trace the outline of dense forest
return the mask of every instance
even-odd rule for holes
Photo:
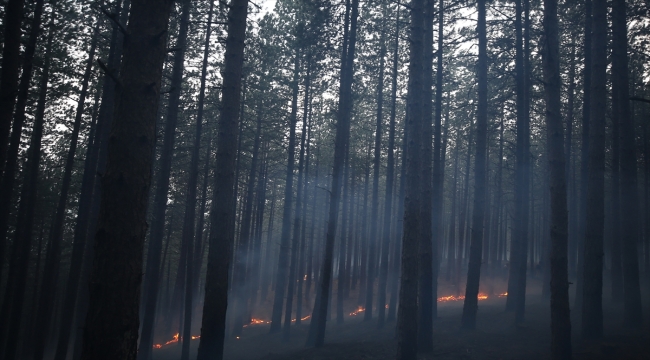
[[[0,359],[66,360],[269,359],[650,359],[650,2],[640,0],[7,0],[0,7],[2,51],[0,81]]]

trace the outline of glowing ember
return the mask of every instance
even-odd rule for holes
[[[301,319],[299,320],[304,321],[310,318],[311,316],[312,315],[308,315],[306,316],[301,318]],[[296,320],[295,318],[290,321],[294,322],[296,321]]]
[[[168,345],[182,341],[182,338],[179,333],[176,333],[171,340],[168,341],[163,344],[154,344],[153,347],[155,349],[159,349],[163,347],[164,346]],[[193,340],[200,339],[200,335],[194,335],[190,337],[192,341]]]
[[[465,299],[465,296],[463,295],[456,296],[450,295],[451,296],[447,296],[439,297],[437,301],[440,302],[460,301]],[[478,300],[484,300],[488,299],[488,295],[483,293],[479,293],[478,296]]]
[[[359,306],[357,310],[354,311],[349,314],[351,316],[355,316],[364,311],[365,311],[365,308],[361,306]]]
[[[499,294],[498,297],[507,297],[508,295],[508,294],[506,291],[505,293]]]

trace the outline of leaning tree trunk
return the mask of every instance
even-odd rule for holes
[[[3,38],[2,67],[1,65],[2,72],[0,76],[0,174],[2,174],[7,156],[7,149],[8,139],[11,127],[12,116],[16,99],[18,84],[20,63],[21,25],[23,18],[24,0],[8,0],[4,8],[5,14],[3,21],[4,32]],[[6,239],[2,236],[0,246],[0,269],[2,269],[4,264],[4,248]]]
[[[60,261],[66,211],[69,190],[71,185],[72,173],[86,97],[92,71],[94,56],[99,36],[99,22],[95,28],[91,43],[76,110],[76,114],[67,155],[59,198],[49,237],[49,248],[47,252],[43,273],[40,299],[36,318],[39,325],[36,329],[34,341],[34,359],[38,360],[44,357],[45,348],[48,332],[53,315],[54,300],[56,295],[56,287]]]
[[[10,132],[13,112],[18,88],[19,70],[21,61],[20,54],[21,32],[21,25],[23,17],[24,0],[9,0],[5,7],[5,17],[3,21],[4,30],[2,60],[2,72],[0,76],[0,176],[3,172],[8,153],[8,140]],[[2,271],[4,267],[6,243],[6,229],[5,232],[0,234],[0,279],[2,276]],[[0,214],[0,220],[5,222],[9,219],[1,218],[8,215]],[[2,189],[4,194],[4,186]],[[8,204],[2,206],[10,206]]]
[[[147,226],[146,217],[155,139],[155,130],[163,63],[166,52],[166,35],[172,1],[135,0],[133,4],[126,35],[129,40],[125,45],[119,80],[106,170],[102,178],[102,193],[99,218],[95,239],[95,253],[90,283],[89,307],[84,330],[84,338],[81,359],[135,359],[137,355],[137,345],[143,250]]]
[[[485,0],[478,0],[478,24],[477,28],[479,40],[478,71],[478,97],[476,143],[475,174],[475,186],[469,260],[467,280],[462,320],[462,329],[474,329],[476,324],[476,315],[478,307],[478,298],[481,262],[486,196],[486,180],[487,126],[487,49],[486,26],[486,7]]]
[[[639,229],[638,212],[637,164],[635,126],[630,110],[627,47],[626,6],[626,1],[614,0],[613,5],[613,58],[617,59],[616,66],[612,70],[612,77],[616,79],[614,91],[619,100],[618,116],[620,121],[621,139],[621,206],[622,212],[621,220],[623,255],[624,317],[624,324],[629,327],[640,329],[643,321],[639,274],[637,242]]]
[[[32,21],[32,27],[28,43],[25,50],[23,67],[19,86],[9,147],[4,172],[0,186],[0,237],[1,241],[6,241],[15,182],[15,174],[18,167],[18,155],[22,129],[26,118],[25,111],[32,74],[34,56],[40,31],[43,8],[43,0],[37,0]],[[31,239],[27,242],[13,242],[9,273],[0,316],[0,339],[7,339],[9,345],[12,340],[6,336],[9,328],[16,329],[14,325],[20,323],[20,311],[16,311],[16,306],[22,309],[22,300],[16,298],[22,298],[26,279],[28,262],[26,258],[17,259],[16,255],[21,251],[25,251],[28,256]]]
[[[223,71],[222,106],[219,122],[216,171],[212,208],[210,214],[212,226],[209,241],[208,265],[205,282],[206,286],[200,339],[197,360],[223,359],[223,352],[228,294],[228,276],[234,240],[234,174],[240,101],[244,46],[248,0],[232,0],[228,17],[228,36],[226,40],[225,66]]]
[[[591,76],[590,141],[590,148],[588,162],[588,170],[589,178],[587,188],[586,229],[584,243],[584,259],[582,319],[582,335],[586,338],[600,338],[603,334],[602,292],[603,282],[602,276],[603,268],[603,261],[604,197],[605,141],[605,119],[607,91],[606,87],[607,49],[607,3],[603,0],[593,0],[593,34],[591,50],[593,61]]]
[[[321,347],[324,342],[327,312],[328,308],[332,274],[334,243],[337,226],[341,187],[343,180],[343,171],[345,156],[350,134],[350,121],[352,109],[352,95],[353,69],[355,54],[359,0],[352,0],[349,32],[347,34],[349,41],[342,57],[345,61],[341,67],[340,83],[337,118],[332,179],[325,248],[320,279],[320,286],[312,313],[312,322],[308,344],[312,344],[317,347]]]
[[[27,244],[31,243],[32,229],[34,221],[34,216],[37,200],[39,173],[39,166],[42,152],[41,147],[43,133],[44,115],[45,110],[51,58],[51,52],[54,34],[54,14],[53,12],[44,57],[44,65],[42,71],[39,87],[39,95],[28,152],[23,174],[24,178],[22,193],[19,209],[19,220],[16,232],[15,242],[19,241]],[[19,331],[12,331],[7,338],[12,341],[6,344],[5,359],[13,359],[17,350]],[[37,260],[36,269],[36,278],[34,284],[34,300],[36,299],[36,290],[38,285],[39,265]],[[20,259],[13,259],[22,261],[29,263],[28,247],[26,257],[22,253]],[[39,241],[39,253],[38,258],[40,262],[40,245],[43,235],[43,226],[41,226],[41,235]],[[32,312],[35,308],[36,302],[34,301],[33,305]],[[0,343],[0,352],[4,344]],[[25,341],[30,347],[29,341]]]
[[[185,209],[183,226],[182,231],[182,243],[185,244],[187,253],[186,258],[186,269],[183,332],[183,340],[181,358],[183,360],[189,360],[190,352],[191,331],[194,287],[193,282],[198,281],[198,277],[195,278],[194,264],[198,261],[194,256],[197,251],[194,248],[194,243],[200,243],[199,239],[202,237],[202,233],[195,232],[196,205],[198,182],[200,154],[203,120],[205,93],[212,19],[212,15],[213,1],[211,1],[206,30],[206,38],[204,48],[197,114],[195,128],[195,136],[192,150],[188,181],[187,184]]]
[[[544,0],[544,12],[543,25],[546,36],[544,40],[543,65],[546,108],[547,140],[551,209],[551,252],[550,256],[551,276],[551,350],[552,358],[556,360],[571,358],[571,331],[568,288],[569,288],[567,259],[568,251],[567,237],[568,231],[568,222],[566,186],[563,145],[563,128],[561,114],[561,89],[559,43],[559,34],[557,14],[557,0]]]

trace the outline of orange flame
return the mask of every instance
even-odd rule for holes
[[[357,310],[354,311],[349,314],[351,316],[355,316],[359,314],[361,312],[365,311],[365,308],[363,306],[359,306],[357,309]]]
[[[163,348],[161,347],[174,343],[176,343],[183,340],[179,333],[176,333],[171,340],[168,341],[163,344],[154,344],[153,347],[154,349],[158,349]],[[191,341],[192,340],[200,339],[200,335],[192,335],[191,337]]]
[[[462,295],[457,296],[451,295],[450,296],[446,296],[440,297],[436,300],[439,302],[444,302],[457,301],[464,300],[466,296]],[[478,300],[484,300],[488,299],[488,295],[483,293],[479,293],[477,297],[478,297]]]

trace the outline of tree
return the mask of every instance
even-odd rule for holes
[[[478,0],[478,24],[477,28],[479,41],[479,48],[477,76],[478,80],[478,100],[476,134],[475,182],[470,249],[466,291],[463,309],[462,328],[467,329],[474,329],[476,324],[476,314],[478,307],[478,299],[483,233],[483,225],[485,214],[486,192],[486,182],[487,126],[487,94],[487,49],[486,26],[486,15],[485,0]]]
[[[561,88],[559,48],[559,34],[557,14],[557,0],[545,0],[543,24],[545,33],[543,45],[543,71],[545,86],[547,150],[548,158],[551,208],[551,251],[550,258],[551,280],[551,354],[553,359],[571,359],[571,330],[568,287],[569,289],[567,260],[568,252],[568,218],[566,198],[565,159],[563,151],[563,128],[560,111],[561,107],[560,96]]]
[[[210,213],[212,229],[220,229],[220,231],[210,231],[209,246],[204,305],[200,340],[197,359],[201,360],[212,359],[222,359],[225,333],[225,325],[228,294],[228,275],[234,237],[233,209],[234,193],[234,173],[241,90],[241,83],[248,0],[232,0],[228,14],[228,36],[226,40],[225,66],[223,71],[222,106],[219,121],[216,173],[211,212]]]
[[[135,359],[137,355],[138,315],[144,239],[146,232],[146,211],[150,184],[153,149],[155,145],[155,127],[162,72],[162,65],[166,51],[166,33],[172,1],[134,0],[132,4],[126,35],[129,39],[125,46],[117,91],[115,112],[111,132],[111,144],[108,149],[108,161],[106,171],[102,178],[102,191],[99,220],[95,240],[95,254],[90,283],[89,307],[84,332],[82,359]]]
[[[591,51],[593,62],[591,74],[590,127],[588,170],[589,177],[587,187],[586,227],[584,245],[584,259],[582,321],[582,336],[586,338],[602,338],[603,330],[602,297],[603,247],[604,215],[605,132],[607,50],[606,46],[607,8],[605,1],[599,0],[593,0],[593,33]]]

